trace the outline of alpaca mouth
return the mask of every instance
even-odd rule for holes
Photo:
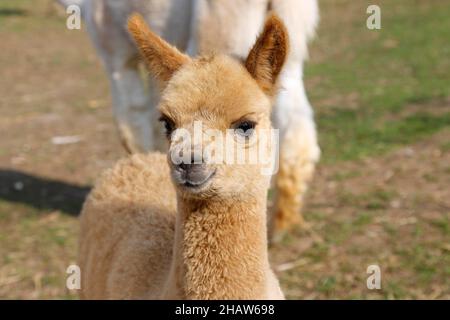
[[[202,189],[205,186],[210,182],[216,173],[216,170],[214,170],[202,180],[192,180],[188,178],[186,178],[184,182],[181,183],[183,186],[189,189],[194,190]]]

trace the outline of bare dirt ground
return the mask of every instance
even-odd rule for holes
[[[100,64],[84,31],[70,31],[64,28],[64,15],[46,2],[44,8],[31,8],[23,1],[18,1],[24,10],[0,10],[0,36],[2,40],[0,61],[0,298],[76,298],[76,293],[65,289],[66,268],[76,261],[78,224],[77,216],[84,198],[100,172],[125,154],[118,141],[111,113],[108,84]],[[386,298],[429,298],[450,299],[450,129],[446,128],[406,145],[394,148],[387,153],[350,161],[327,162],[320,164],[307,198],[304,215],[310,224],[310,230],[296,230],[285,236],[271,248],[271,258],[287,296],[294,299],[345,298],[381,299]],[[382,290],[368,290],[366,286],[366,268],[372,264],[380,265],[382,275]],[[326,46],[320,45],[328,39],[322,36],[313,52],[321,59],[329,59],[333,51],[324,56]],[[358,94],[339,96],[339,103],[347,106],[358,103]],[[425,105],[420,103],[414,108],[429,107],[434,110],[448,107],[447,101]],[[319,97],[312,103],[319,109],[337,103]],[[75,135],[77,142],[69,144],[58,144],[58,138]],[[321,78],[311,78],[314,86],[321,84]],[[396,117],[407,116],[399,112]]]

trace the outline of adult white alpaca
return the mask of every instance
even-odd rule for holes
[[[290,36],[291,49],[285,65],[280,76],[281,89],[275,101],[276,106],[272,115],[274,127],[280,129],[280,152],[279,173],[274,181],[277,195],[271,225],[280,230],[304,221],[300,213],[304,195],[320,155],[312,109],[306,95],[303,82],[303,63],[307,56],[307,42],[314,34],[319,15],[316,0],[141,0],[118,1],[97,0],[76,0],[83,1],[82,13],[85,19],[88,32],[104,64],[110,80],[114,113],[122,142],[130,152],[154,150],[165,150],[165,144],[160,127],[157,123],[155,107],[159,100],[158,89],[152,78],[144,79],[139,72],[138,53],[126,31],[126,20],[133,11],[141,13],[154,31],[179,49],[192,55],[201,54],[213,51],[228,54],[243,59],[256,38],[269,11],[275,12],[286,25]],[[59,0],[67,4],[74,0]]]

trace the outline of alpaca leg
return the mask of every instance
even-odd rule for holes
[[[294,64],[286,67],[281,80],[281,90],[274,107],[273,120],[275,128],[280,129],[279,162],[279,170],[275,178],[276,196],[276,201],[269,228],[273,232],[277,230],[284,230],[295,225],[304,225],[304,220],[300,213],[303,203],[303,198],[314,172],[315,165],[320,156],[320,150],[317,141],[316,132],[312,109],[307,99],[303,84],[299,65]]]
[[[151,86],[148,91],[154,94],[149,95],[145,89],[143,80],[140,75],[137,66],[128,66],[121,63],[117,66],[115,65],[109,68],[109,74],[112,92],[113,102],[113,109],[116,122],[119,129],[120,136],[127,150],[131,152],[143,152],[158,149],[162,150],[161,144],[163,135],[157,131],[158,127],[156,111],[155,107],[157,99],[156,94],[153,89],[155,85]]]
[[[124,31],[121,21],[126,21],[126,14],[112,10],[106,2],[87,1],[86,5],[85,18],[87,29],[93,43],[106,69],[110,82],[114,117],[117,125],[122,143],[129,152],[147,151],[155,149],[157,145],[157,134],[155,134],[155,110],[154,106],[156,99],[153,90],[149,91],[139,72],[138,55],[137,50]],[[121,6],[119,9],[124,10]]]
[[[316,139],[312,136],[314,132],[309,119],[298,118],[292,121],[280,146],[280,160],[279,171],[275,182],[277,190],[274,226],[275,230],[285,230],[296,225],[304,226],[304,220],[301,211],[303,204],[304,195],[312,178],[319,153]]]
[[[307,41],[313,37],[319,18],[318,4],[316,0],[271,0],[272,8],[283,20],[290,34],[290,50],[287,62],[283,70],[280,80],[280,92],[277,98],[273,114],[274,127],[280,129],[280,148],[279,171],[274,180],[277,193],[275,207],[270,218],[269,230],[273,232],[277,229],[285,229],[296,224],[303,224],[303,219],[300,213],[303,203],[304,194],[313,175],[315,164],[318,160],[320,155],[320,150],[318,146],[314,121],[313,112],[306,95],[303,83],[303,63],[308,56]]]

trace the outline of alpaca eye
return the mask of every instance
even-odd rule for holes
[[[173,121],[164,116],[163,116],[158,120],[163,123],[165,131],[166,136],[168,136],[169,137],[175,129],[175,125]]]
[[[236,134],[243,137],[250,137],[255,129],[256,123],[251,121],[245,120],[247,121],[242,121],[237,123],[233,126]]]

